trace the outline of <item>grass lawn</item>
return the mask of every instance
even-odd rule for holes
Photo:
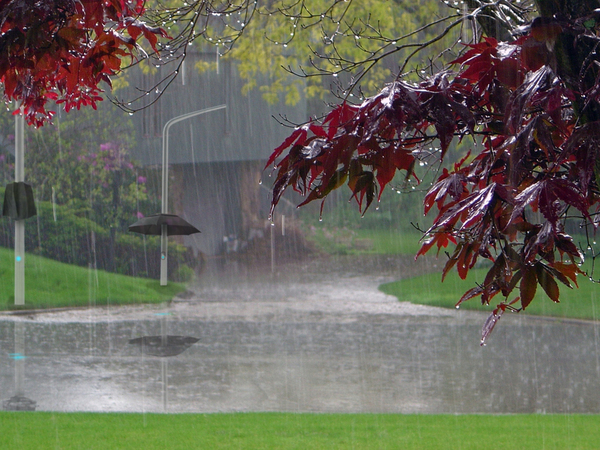
[[[46,308],[72,306],[105,305],[132,303],[160,303],[171,299],[185,288],[183,284],[169,282],[168,286],[160,286],[159,281],[142,278],[137,278],[100,271],[94,271],[90,269],[58,262],[34,255],[28,254],[25,260],[25,308]],[[0,247],[0,309],[14,309],[14,251]]]
[[[329,449],[430,449],[451,450],[486,449],[497,450],[525,449],[532,450],[597,449],[600,438],[599,415],[410,415],[388,414],[309,414],[275,413],[193,414],[159,415],[152,414],[0,412],[0,448],[8,450],[81,449],[171,449]]]
[[[372,248],[363,251],[364,253],[373,254],[391,254],[414,255],[418,252],[421,246],[420,240],[422,235],[414,231],[401,233],[396,230],[388,229],[379,229],[373,230],[359,229],[356,231],[358,239],[369,240],[372,242]]]
[[[433,273],[380,285],[379,289],[384,293],[396,296],[401,301],[409,301],[413,303],[450,308],[454,308],[457,302],[467,290],[475,286],[475,282],[482,282],[487,272],[486,268],[471,270],[466,280],[461,280],[455,271],[450,272],[444,282],[441,282],[441,269]],[[534,299],[523,314],[550,316],[564,318],[595,319],[600,318],[600,286],[583,277],[579,277],[579,288],[570,289],[559,283],[561,303],[556,304],[550,300],[539,285]],[[482,306],[478,297],[461,304],[461,309],[482,310],[490,312],[496,304],[501,302],[503,298],[499,293],[492,301],[490,306]],[[517,290],[512,298],[518,295]]]
[[[415,255],[421,247],[420,239],[421,235],[415,231],[405,232],[387,228],[375,229],[368,229],[358,228],[354,229],[344,228],[327,228],[322,226],[313,228],[306,232],[306,237],[319,249],[327,254],[348,255],[373,254],[390,254]]]

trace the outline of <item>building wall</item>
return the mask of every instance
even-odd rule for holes
[[[206,255],[216,255],[232,251],[239,251],[252,235],[251,230],[260,230],[266,225],[268,210],[267,191],[261,189],[255,176],[259,171],[257,162],[225,162],[219,163],[182,164],[173,166],[173,178],[172,197],[173,211],[200,229],[201,233],[183,237],[182,244]]]

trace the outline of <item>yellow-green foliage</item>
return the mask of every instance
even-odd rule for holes
[[[302,96],[324,98],[332,83],[332,79],[319,77],[298,78],[291,75],[289,71],[313,73],[317,72],[311,61],[323,71],[335,74],[348,69],[351,76],[358,76],[366,68],[370,68],[360,83],[362,92],[369,95],[379,90],[384,83],[392,80],[397,70],[412,49],[398,51],[384,62],[353,68],[352,64],[362,61],[371,56],[393,51],[398,45],[428,41],[446,25],[437,26],[404,39],[402,37],[450,12],[446,9],[441,11],[439,2],[432,0],[418,3],[384,0],[368,0],[339,2],[335,3],[328,0],[307,0],[303,2],[277,0],[266,5],[261,5],[232,49],[226,56],[237,60],[239,73],[245,81],[244,92],[259,88],[266,100],[273,103],[283,98],[288,105],[295,105]],[[423,57],[434,58],[451,44],[455,39],[449,36],[428,49]],[[196,66],[199,71],[214,70],[214,64],[199,62]]]

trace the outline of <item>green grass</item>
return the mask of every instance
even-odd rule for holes
[[[0,412],[0,448],[8,450],[81,449],[171,449],[252,449],[387,449],[460,450],[479,449],[501,450],[521,449],[534,450],[597,449],[600,438],[599,415],[410,415],[388,414],[309,414],[275,413],[195,414],[161,415],[151,414]]]
[[[168,286],[160,286],[159,281],[114,274],[99,270],[95,271],[82,267],[65,264],[37,256],[28,254],[25,260],[25,308],[44,308],[98,305],[110,305],[130,303],[161,303],[171,299],[186,288],[182,284],[169,282]],[[14,309],[14,251],[0,247],[0,309]]]
[[[466,280],[461,280],[455,271],[448,274],[445,281],[441,282],[441,269],[433,273],[380,285],[379,289],[384,293],[396,296],[401,301],[409,301],[413,303],[449,308],[454,308],[457,302],[467,290],[475,286],[475,282],[482,282],[487,272],[486,268],[471,270]],[[560,303],[554,303],[547,297],[542,288],[538,286],[535,299],[522,314],[549,316],[564,318],[595,319],[600,318],[600,285],[591,282],[583,277],[578,280],[579,288],[570,289],[560,284]],[[461,304],[461,309],[482,310],[490,312],[503,298],[500,294],[492,299],[491,306],[482,306],[479,298],[474,298]],[[514,298],[518,295],[515,290]]]
[[[345,255],[380,254],[416,255],[421,245],[419,241],[421,235],[415,231],[405,232],[387,228],[372,229],[354,228],[328,228],[324,226],[314,226],[306,235],[307,239],[312,242],[320,250],[328,254]]]
[[[387,229],[381,229],[369,230],[357,229],[357,235],[358,239],[372,240],[372,248],[363,252],[370,254],[395,254],[410,255],[414,256],[419,250],[421,246],[420,240],[421,234],[414,232],[401,232],[397,230]]]

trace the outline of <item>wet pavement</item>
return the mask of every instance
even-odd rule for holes
[[[217,267],[214,273],[204,273],[199,283],[169,305],[83,309],[24,315],[0,314],[0,401],[19,393],[36,402],[37,410],[72,411],[192,412],[264,411],[327,412],[515,413],[520,412],[600,413],[600,324],[596,322],[554,320],[506,314],[485,347],[478,345],[484,314],[459,310],[445,310],[401,302],[376,290],[379,284],[398,277],[398,268],[391,262],[376,261],[373,270],[345,267],[336,260],[337,271],[299,264],[281,274],[252,273],[241,267]],[[170,357],[151,356],[129,340],[164,334],[199,339],[178,355]],[[424,268],[409,265],[400,271],[407,275]]]

